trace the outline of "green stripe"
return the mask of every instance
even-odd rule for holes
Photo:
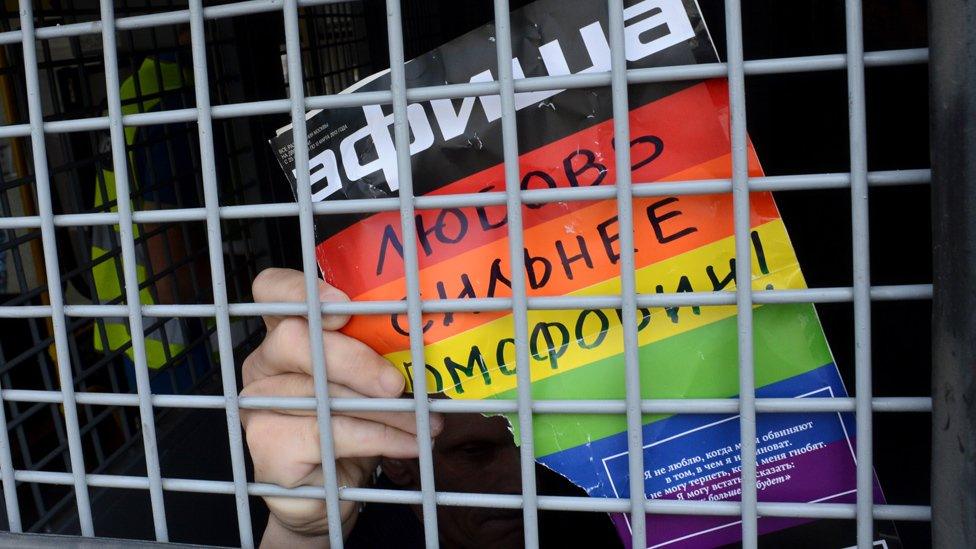
[[[642,397],[663,399],[686,398],[727,398],[738,394],[737,324],[735,316],[640,348]],[[755,379],[757,388],[803,373],[833,361],[818,318],[812,304],[789,304],[785,305],[764,305],[754,310]],[[625,398],[623,354],[532,383],[532,391],[534,400],[591,399],[621,399]],[[627,430],[624,415],[538,414],[534,416],[535,454],[540,457]],[[516,399],[516,390],[496,394],[495,399]],[[662,415],[644,416],[644,423],[664,419]],[[511,414],[510,419],[518,437],[518,418]]]

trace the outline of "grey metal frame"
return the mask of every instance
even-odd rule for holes
[[[976,5],[956,0],[934,0],[930,5],[929,19],[932,53],[930,72],[930,146],[933,169],[932,201],[934,278],[936,289],[933,299],[933,365],[932,378],[933,412],[932,461],[933,547],[964,547],[976,545],[976,492],[972,489],[976,476],[976,372],[972,366],[976,361],[976,317],[971,313],[976,305],[976,246],[976,218],[972,215],[976,204],[976,140],[972,139],[976,126],[972,114],[976,109],[976,96],[971,92],[976,80],[976,43],[969,39],[976,16]]]
[[[205,8],[199,0],[190,0],[189,9],[115,19],[111,0],[102,0],[100,21],[34,29],[31,0],[21,0],[21,30],[0,33],[0,44],[22,43],[29,101],[29,123],[0,126],[0,137],[29,136],[33,147],[39,215],[0,219],[0,229],[40,228],[48,280],[60,279],[55,228],[119,224],[127,298],[122,305],[64,305],[60,284],[50,285],[50,305],[0,306],[0,318],[52,318],[62,391],[0,389],[0,401],[63,403],[72,472],[13,470],[6,430],[0,429],[0,469],[11,532],[22,531],[14,482],[73,485],[83,536],[93,536],[89,487],[149,489],[157,540],[168,539],[162,494],[167,490],[235,495],[241,546],[254,546],[247,496],[312,497],[326,500],[333,547],[342,547],[339,500],[422,504],[427,547],[438,546],[436,505],[522,508],[526,547],[538,547],[537,510],[551,509],[630,513],[635,544],[644,539],[645,513],[741,516],[744,547],[757,546],[757,516],[857,519],[859,549],[871,548],[873,519],[930,521],[929,506],[874,505],[872,493],[872,412],[931,412],[930,398],[871,398],[870,308],[872,300],[931,299],[932,285],[870,286],[867,219],[869,186],[929,184],[929,170],[870,172],[866,171],[864,67],[926,63],[925,49],[864,52],[860,0],[846,1],[847,54],[744,61],[739,0],[726,0],[727,63],[627,71],[623,51],[623,0],[608,0],[613,71],[602,74],[512,79],[508,0],[495,0],[499,81],[406,89],[400,0],[387,0],[388,37],[392,70],[390,91],[304,97],[298,8],[332,3],[336,0],[253,0]],[[414,210],[449,206],[506,205],[509,218],[509,250],[513,272],[523,268],[521,218],[522,204],[616,198],[620,222],[622,294],[581,298],[527,298],[523,278],[513,276],[513,298],[423,301],[419,295],[416,241],[405,238],[403,248],[407,286],[407,302],[318,303],[313,216],[342,212],[399,211],[404,235],[415,232]],[[238,397],[229,316],[306,315],[312,332],[321,329],[320,313],[408,314],[413,363],[422,363],[421,315],[425,312],[511,310],[515,317],[518,394],[516,401],[428,401],[424,370],[414,369],[414,400],[329,398],[323,340],[311,337],[315,398]],[[745,283],[732,293],[636,294],[633,267],[632,197],[674,194],[733,193],[736,257],[749,257],[749,193],[756,190],[849,188],[852,196],[853,287],[754,291]],[[733,173],[731,179],[650,185],[632,184],[630,172],[621,172],[615,187],[520,191],[513,94],[544,89],[610,86],[613,99],[615,138],[629,142],[627,84],[704,78],[729,78]],[[198,125],[205,203],[201,208],[133,212],[124,199],[116,212],[52,215],[44,134],[109,129],[117,175],[126,173],[122,127],[193,121]],[[144,345],[134,340],[138,394],[75,393],[65,324],[67,317],[126,317],[133,333],[142,333],[142,317],[215,317],[224,395],[150,395]],[[848,71],[851,172],[756,178],[748,177],[744,77],[753,74],[776,74],[841,69]],[[856,390],[853,398],[801,399],[756,398],[753,387],[752,304],[854,302],[856,336]],[[154,407],[225,409],[231,448],[233,481],[161,478],[152,420],[142,422],[148,477],[85,474],[76,404],[137,406],[143,418],[152,418]],[[737,305],[740,397],[733,399],[641,400],[636,343],[637,306]],[[413,197],[405,107],[411,101],[488,94],[501,96],[506,188],[504,192],[434,197]],[[756,496],[755,415],[784,412],[854,411],[857,422],[857,504],[761,503]],[[584,307],[623,309],[627,393],[624,401],[532,401],[528,388],[527,310]],[[642,413],[737,413],[741,416],[742,502],[713,502],[646,500],[642,491]],[[311,204],[308,180],[308,145],[305,133],[305,109],[358,106],[368,104],[393,104],[400,198]],[[627,414],[632,499],[541,496],[536,494],[531,433],[533,413]],[[429,412],[517,412],[522,438],[522,495],[434,492]],[[219,205],[212,131],[213,120],[288,112],[294,126],[298,203],[223,206]],[[281,10],[284,16],[290,98],[210,106],[204,31],[204,20]],[[308,302],[304,303],[228,303],[221,243],[221,219],[298,216]],[[414,411],[420,447],[421,489],[413,492],[337,486],[330,413],[345,410]],[[189,22],[197,107],[170,111],[123,115],[119,99],[115,31]],[[131,223],[202,221],[206,222],[214,301],[210,304],[139,306]],[[246,481],[239,409],[281,408],[314,410],[318,414],[325,485],[288,488]],[[42,119],[35,48],[38,39],[100,33],[104,44],[109,116],[46,122]],[[736,261],[737,279],[750,280],[750,261]],[[630,166],[628,147],[617,148],[617,165]],[[116,180],[121,197],[128,193],[125,176]]]

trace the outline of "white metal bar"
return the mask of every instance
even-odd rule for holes
[[[2,396],[3,390],[0,390],[0,422],[3,426],[0,430],[0,478],[2,478],[2,486],[8,527],[11,532],[18,533],[23,530],[15,479],[13,474],[14,468],[8,431],[10,427],[7,423],[6,417],[5,400]],[[62,394],[51,392],[60,398]]]
[[[338,490],[338,478],[331,417],[330,396],[328,390],[328,367],[325,356],[321,315],[313,313],[319,305],[318,267],[315,258],[315,239],[312,214],[308,162],[308,143],[305,120],[303,71],[298,22],[298,6],[296,0],[286,0],[284,18],[291,119],[293,129],[297,195],[302,261],[306,295],[305,312],[308,324],[317,423],[324,487],[327,496],[325,500],[331,547],[337,549],[343,548],[343,535]]]
[[[627,436],[630,506],[630,525],[633,547],[647,546],[644,477],[644,451],[642,416],[640,407],[641,389],[637,331],[637,311],[632,180],[631,171],[630,139],[628,88],[624,35],[624,9],[622,0],[608,0],[609,40],[611,51],[611,92],[615,148],[616,180],[615,184],[620,248],[619,263],[621,286],[621,305],[623,333]]]
[[[758,503],[758,510],[764,516],[833,519],[853,519],[856,515],[856,504],[776,502]],[[653,514],[699,516],[723,516],[736,517],[740,515],[741,504],[737,502],[658,500],[646,500],[644,506],[644,512]],[[627,512],[631,506],[628,498],[599,498],[568,496],[539,496],[538,504],[540,510],[595,512]],[[519,509],[523,504],[521,495],[477,493],[436,492],[437,505]],[[362,488],[343,488],[339,492],[343,501],[373,502],[417,505],[423,500],[420,491]],[[233,482],[208,480],[163,478],[164,491],[221,494],[234,494]],[[324,488],[310,486],[288,488],[270,484],[250,483],[247,490],[250,495],[267,497],[326,498]],[[874,509],[874,517],[880,520],[931,521],[931,508],[927,506],[895,505],[877,505]],[[87,482],[94,487],[133,489],[144,489],[148,486],[145,477],[97,474],[87,475]],[[16,481],[46,484],[71,485],[71,474],[45,471],[14,471]]]
[[[532,366],[529,356],[528,316],[522,215],[523,207],[520,194],[521,184],[512,61],[513,57],[511,21],[508,0],[494,0],[495,29],[495,49],[502,114],[501,118],[508,248],[512,299],[513,338],[515,347],[517,404],[520,446],[520,470],[523,505],[523,535],[525,547],[531,549],[539,547],[537,491],[535,470],[534,429],[531,405]]]
[[[822,303],[852,302],[854,294],[852,287],[814,288],[790,290],[761,290],[753,292],[755,304]],[[679,292],[681,293],[637,294],[637,306],[642,307],[718,306],[735,304],[735,294],[731,292]],[[570,298],[563,296],[540,296],[527,298],[527,309],[532,310],[580,310],[586,308],[618,308],[622,306],[621,296],[583,296]],[[472,298],[468,299],[440,299],[420,302],[423,313],[506,311],[512,309],[512,300],[508,298]],[[403,301],[354,301],[343,303],[319,303],[321,314],[362,315],[406,314],[408,308]],[[283,302],[279,303],[235,303],[227,305],[231,316],[307,315],[308,304]],[[872,301],[923,300],[932,299],[932,284],[873,286],[868,293]],[[167,318],[174,317],[213,317],[217,308],[212,304],[190,305],[142,305],[142,316]],[[126,317],[126,307],[122,305],[66,305],[63,309],[68,317]],[[42,318],[51,316],[52,307],[43,305],[0,306],[0,318]]]
[[[643,414],[731,414],[739,411],[738,398],[722,399],[644,399],[638,403]],[[756,398],[756,408],[758,413],[796,413],[853,412],[856,406],[852,397],[790,399],[778,398]],[[532,402],[532,412],[560,414],[625,414],[627,400],[547,400]],[[446,413],[514,413],[518,411],[517,400],[492,400],[438,400],[430,403],[430,411]],[[409,400],[400,399],[330,398],[331,410],[347,412],[356,411],[415,412],[415,405]],[[239,408],[248,409],[316,410],[315,397],[291,397],[253,396],[239,398]],[[225,397],[204,395],[154,395],[151,400],[154,407],[169,408],[221,409],[226,405]],[[890,412],[931,413],[931,397],[877,397],[871,400],[874,412]],[[81,392],[75,394],[78,404],[109,406],[139,406],[139,395],[111,393]],[[62,403],[61,392],[37,390],[5,389],[0,391],[3,401],[23,402]]]
[[[847,63],[845,54],[826,55],[744,61],[743,69],[746,75],[786,74],[846,69]],[[628,83],[633,84],[724,77],[728,71],[727,64],[714,63],[627,70]],[[610,73],[589,73],[560,76],[530,77],[514,81],[514,90],[519,93],[555,89],[575,89],[610,85]],[[497,94],[501,91],[499,82],[465,83],[415,88],[407,91],[407,101],[424,101],[434,99],[468,97]],[[313,96],[305,99],[306,109],[320,109],[361,106],[368,104],[389,104],[392,100],[391,92],[381,90],[348,94]],[[288,100],[264,100],[258,101],[212,106],[212,117],[216,119],[285,113],[289,110]],[[929,50],[922,48],[899,50],[888,50],[864,53],[865,67],[899,66],[927,63]],[[134,126],[193,121],[197,113],[191,108],[131,114],[123,117],[124,126]],[[44,122],[44,133],[57,133],[108,129],[108,117],[90,118]],[[29,124],[0,125],[0,138],[30,135]],[[5,38],[14,42],[19,41],[19,30],[0,35],[0,46]],[[52,28],[59,29],[70,27],[66,25]]]
[[[100,4],[106,92],[110,125],[110,134],[119,221],[118,234],[122,252],[122,263],[123,283],[139,404],[139,410],[154,528],[157,541],[168,542],[168,537],[153,407],[150,399],[151,389],[147,359],[137,271],[134,229],[132,218],[132,206],[129,179],[129,160],[122,121],[122,110],[116,41],[115,15],[112,0],[101,0]]]
[[[394,139],[396,152],[400,218],[402,239],[402,254],[404,266],[411,360],[413,365],[412,375],[419,456],[422,517],[425,542],[428,549],[436,549],[439,545],[439,535],[436,504],[428,396],[425,362],[419,276],[413,184],[410,149],[410,130],[407,118],[407,99],[401,6],[399,0],[387,0],[387,30],[390,65],[390,90],[393,99]]]
[[[190,40],[194,79],[194,84],[204,201],[206,214],[207,241],[215,311],[222,390],[226,403],[225,409],[239,534],[241,546],[247,548],[254,546],[247,492],[243,437],[237,402],[236,368],[234,361],[232,335],[227,303],[226,276],[223,260],[223,246],[218,208],[219,204],[219,195],[214,154],[213,131],[210,108],[209,73],[207,65],[206,38],[203,15],[202,0],[189,0]]]
[[[748,153],[748,138],[746,124],[745,79],[742,39],[741,5],[739,0],[725,0],[725,18],[728,72],[732,169],[736,296],[738,337],[739,400],[741,504],[741,522],[742,544],[745,549],[754,549],[758,546],[756,463],[756,428],[753,313],[753,300],[751,267],[752,257],[750,238],[751,222]]]
[[[872,396],[870,266],[867,169],[866,116],[861,0],[845,0],[849,122],[849,143],[850,151],[853,284],[856,426],[857,549],[871,549],[874,539],[873,507],[874,501],[873,438],[871,400]]]
[[[203,8],[204,20],[212,20],[282,10],[282,0],[247,0],[229,4]],[[187,9],[126,17],[117,19],[116,28],[120,30],[130,30],[191,23],[192,13]],[[103,26],[100,20],[44,27],[36,29],[36,37],[41,40],[103,33]],[[0,45],[11,44],[20,41],[22,37],[20,29],[0,33]],[[358,0],[298,0],[301,6],[314,6],[341,3]]]
[[[55,231],[45,138],[42,129],[43,117],[34,32],[34,18],[31,0],[21,0],[20,5],[23,59],[34,170],[43,251],[54,338],[57,368],[62,395],[63,409],[71,471],[71,476],[78,512],[80,529],[83,536],[90,537],[94,535],[90,498],[85,479],[86,471],[74,392],[74,384],[67,337],[67,330]]]
[[[850,188],[850,175],[845,173],[812,174],[750,178],[749,185],[752,191],[784,191]],[[732,189],[731,179],[713,179],[664,182],[634,182],[633,196],[643,198],[650,197],[729,193]],[[556,202],[587,201],[613,198],[616,192],[613,186],[598,187],[554,188],[523,190],[519,192],[522,202],[528,204],[544,204]],[[506,202],[506,192],[474,193],[415,197],[415,209],[431,209],[502,205]],[[312,210],[315,215],[346,213],[369,213],[399,210],[397,198],[375,198],[313,203]],[[297,216],[299,209],[297,202],[223,206],[219,208],[220,219],[243,219]],[[173,208],[175,209],[133,211],[132,216],[135,223],[169,223],[206,220],[206,208]],[[871,187],[929,184],[931,172],[926,169],[869,172],[868,182]],[[119,224],[119,214],[114,212],[54,215],[54,224],[59,227],[82,227]],[[40,226],[40,218],[36,216],[22,216],[0,219],[0,229],[36,228]]]

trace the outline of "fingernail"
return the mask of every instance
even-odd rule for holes
[[[403,391],[406,380],[400,372],[394,368],[390,367],[383,370],[379,380],[381,386],[388,394],[400,395]]]
[[[330,285],[324,281],[320,281],[319,286],[319,300],[325,302],[337,302],[348,301],[348,298],[344,292]]]

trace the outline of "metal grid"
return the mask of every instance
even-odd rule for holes
[[[62,120],[104,114],[105,65],[97,35],[79,35],[38,41],[36,53],[39,92],[46,120]],[[187,124],[163,124],[145,128],[122,146],[119,157],[134,164],[155,162],[165,166],[160,170],[140,170],[141,179],[130,184],[133,208],[197,205],[200,167],[194,128]],[[126,322],[125,317],[67,317],[66,335],[74,389],[83,395],[100,391],[124,397],[147,383],[131,359],[144,356],[133,345],[143,345],[143,338],[110,341],[105,328],[111,322]],[[105,172],[114,173],[107,132],[72,132],[47,136],[52,209],[60,214],[75,215],[85,212],[112,212],[117,206],[115,199],[92,205],[92,192],[107,196]],[[137,223],[132,241],[146,271],[137,287],[158,302],[209,302],[209,280],[192,269],[207,253],[191,239],[192,227]],[[215,371],[210,362],[212,327],[199,318],[155,318],[145,318],[141,333],[162,343],[148,376],[156,393],[211,393]],[[180,43],[180,28],[171,26],[119,33],[117,67],[132,75],[129,96],[119,101],[130,112],[148,112],[154,102],[180,107],[193,104],[187,93],[189,77],[179,70],[179,85],[163,86],[162,57],[179,64],[178,56],[190,49]],[[71,470],[71,446],[59,402],[5,400],[6,424],[14,468],[54,472]],[[153,439],[151,430],[140,427],[140,418],[152,410],[82,400],[76,410],[86,471],[100,474],[131,469],[135,446]],[[3,389],[51,392],[61,387],[50,318],[5,319],[0,351],[0,372]],[[94,270],[105,265],[123,281],[123,240],[116,239],[100,257],[91,252],[97,238],[92,227],[73,226],[56,228],[62,290],[66,302],[116,305],[127,302],[123,295],[107,296],[93,279]],[[4,228],[0,252],[10,263],[10,294],[0,299],[5,307],[50,303],[42,258],[42,232],[36,228]],[[72,510],[76,500],[68,486],[19,482],[21,527],[29,532],[73,530],[80,517]],[[268,250],[263,222],[229,221],[223,251],[229,260],[228,281],[233,295],[244,298],[259,267],[281,261],[257,250]],[[220,152],[227,159],[221,186],[223,201],[244,204],[260,189],[251,158],[254,139],[240,140],[242,121],[228,121],[220,135]],[[36,175],[29,165],[6,166],[0,184],[0,206],[5,220],[31,211]],[[228,101],[242,96],[238,66],[230,77],[220,69],[236,61],[226,50],[235,48],[228,25],[211,25],[211,60],[218,68],[214,94]],[[55,8],[40,8],[36,18],[48,24],[98,18],[97,3],[71,0]],[[23,100],[23,91],[10,83],[23,80],[23,64],[6,59],[10,47],[1,48],[4,103]],[[118,11],[129,14],[161,9],[137,0],[116,3]],[[255,335],[260,322],[249,318],[237,323],[238,331]],[[156,421],[168,426],[180,417],[163,408],[155,413]],[[178,348],[170,346],[173,329],[187,338]],[[165,204],[153,200],[166,188],[173,189]],[[14,20],[5,16],[0,26],[6,32]],[[235,341],[242,350],[255,340]],[[106,495],[93,491],[92,500]]]
[[[205,221],[214,298],[210,304],[140,306],[132,283],[123,305],[66,305],[59,284],[49,287],[50,305],[0,306],[0,317],[52,319],[61,391],[2,390],[0,397],[6,402],[50,402],[64,405],[71,473],[13,469],[6,432],[0,429],[0,466],[11,531],[21,531],[15,482],[73,485],[83,536],[93,536],[89,487],[137,488],[150,491],[157,540],[167,541],[163,490],[232,494],[236,500],[241,546],[253,546],[247,495],[322,498],[328,505],[332,544],[342,547],[339,500],[422,504],[427,546],[437,547],[436,505],[523,508],[526,547],[538,547],[537,510],[629,512],[635,543],[644,539],[645,514],[741,516],[744,547],[757,546],[757,516],[857,519],[859,548],[871,547],[873,519],[929,521],[930,507],[872,503],[872,412],[929,412],[930,398],[871,398],[870,306],[873,300],[930,299],[931,285],[870,286],[868,258],[868,186],[929,183],[929,170],[868,173],[866,160],[864,67],[925,63],[927,50],[864,52],[860,0],[846,0],[847,54],[747,61],[743,59],[740,1],[726,0],[727,63],[627,71],[623,51],[623,1],[608,0],[613,66],[612,73],[513,79],[510,68],[509,8],[506,0],[494,0],[499,81],[406,89],[400,0],[386,0],[392,80],[390,91],[305,96],[299,17],[300,7],[336,3],[331,0],[253,0],[206,8],[197,0],[184,10],[117,18],[110,0],[102,0],[99,21],[35,28],[30,1],[21,1],[21,30],[0,33],[0,44],[22,43],[29,104],[29,122],[0,127],[0,137],[30,136],[37,184],[38,215],[3,218],[0,229],[40,229],[48,279],[60,277],[56,227]],[[622,295],[584,298],[527,298],[522,278],[513,276],[513,297],[430,301],[419,296],[416,241],[404,238],[403,249],[408,295],[406,302],[318,303],[313,216],[332,213],[399,211],[404,234],[415,233],[415,209],[505,204],[509,217],[510,257],[514,271],[522,267],[520,215],[524,204],[617,198],[620,222]],[[321,328],[320,313],[409,315],[413,363],[423,359],[421,316],[425,312],[512,311],[516,322],[518,397],[516,401],[428,401],[425,375],[414,369],[414,400],[329,398],[322,339],[310,338],[315,382],[315,398],[237,397],[230,316],[305,315],[312,333]],[[514,108],[514,93],[552,89],[611,86],[616,138],[629,140],[627,84],[727,76],[730,90],[733,177],[729,180],[692,181],[650,186],[632,185],[628,171],[620,174],[616,187],[525,191],[519,190]],[[853,286],[758,292],[743,284],[733,293],[635,294],[631,197],[732,192],[735,206],[736,257],[749,257],[749,191],[850,188],[853,221]],[[53,215],[44,134],[109,129],[115,151],[124,150],[123,127],[195,121],[198,133],[204,199],[202,207],[133,212],[122,200],[117,212]],[[101,33],[105,54],[107,90],[117,89],[116,31],[189,22],[194,74],[195,107],[123,116],[119,97],[109,94],[109,115],[44,122],[40,103],[35,40]],[[136,343],[138,394],[75,392],[68,346],[68,319],[126,317],[133,332],[142,331],[142,318],[215,318],[223,393],[219,395],[150,395],[144,349]],[[744,76],[845,69],[848,79],[851,167],[849,172],[751,178],[747,177]],[[136,406],[145,418],[156,408],[211,408],[226,411],[234,478],[229,482],[160,477],[150,423],[144,421],[147,477],[84,473],[77,404]],[[752,304],[854,302],[856,335],[856,398],[756,399],[753,387]],[[732,305],[738,307],[740,396],[735,399],[641,400],[636,345],[636,307]],[[409,101],[476,96],[497,93],[502,99],[506,192],[430,197],[413,197],[405,110]],[[857,426],[857,504],[758,503],[756,496],[755,414],[759,413],[855,411]],[[529,390],[526,313],[531,309],[576,309],[582,307],[624,309],[628,397],[623,401],[532,401]],[[741,419],[742,502],[651,501],[642,496],[642,413],[739,413]],[[393,104],[400,198],[312,204],[309,191],[305,110],[368,105]],[[600,499],[535,495],[531,428],[533,413],[627,414],[632,499]],[[522,434],[522,496],[434,492],[428,412],[517,412]],[[213,140],[213,120],[290,112],[295,137],[298,203],[220,205]],[[204,21],[278,10],[283,12],[290,98],[211,105]],[[420,492],[338,487],[329,418],[332,411],[408,411],[416,414],[422,476]],[[305,304],[229,302],[221,240],[222,221],[297,215],[308,300]],[[238,412],[240,408],[314,410],[319,418],[325,486],[292,488],[247,482]],[[122,266],[127,282],[136,281],[133,234],[123,231]],[[738,280],[750,280],[750,261],[736,261]],[[617,149],[617,165],[629,165],[628,149]],[[124,155],[114,154],[117,173],[124,173]]]

